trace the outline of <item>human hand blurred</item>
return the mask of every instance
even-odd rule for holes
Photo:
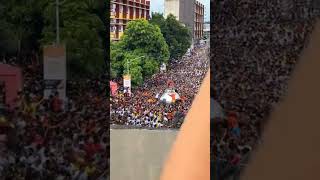
[[[161,176],[161,180],[210,180],[210,70],[209,70],[195,99],[194,100],[190,110],[188,113],[184,123],[181,128],[179,133],[167,160]]]
[[[301,57],[290,82],[287,96],[272,114],[264,132],[263,143],[252,157],[242,179],[247,180],[271,180],[284,180],[319,179],[318,169],[320,168],[320,158],[319,153],[320,145],[319,140],[320,136],[319,125],[320,120],[318,115],[320,98],[320,87],[318,83],[320,63],[319,59],[320,55],[320,22],[318,21],[310,40],[310,42]]]

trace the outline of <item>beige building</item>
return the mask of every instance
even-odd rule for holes
[[[204,22],[204,5],[197,1],[195,1],[194,18],[195,27],[194,28],[194,35],[195,39],[199,39],[203,38]]]
[[[202,38],[203,38],[203,34],[204,14],[204,5],[199,2],[200,1],[192,0],[165,0],[165,6],[164,13],[166,17],[170,14],[174,14],[172,15],[176,16],[179,21],[187,26],[191,31],[193,35],[193,40],[198,40]],[[189,13],[192,12],[194,13]]]
[[[149,19],[150,17],[150,0],[111,0],[110,3],[110,39],[114,41],[119,40],[121,36],[122,36],[128,22],[133,20],[142,19]]]

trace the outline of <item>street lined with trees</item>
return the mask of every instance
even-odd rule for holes
[[[160,67],[163,63],[167,64],[174,59],[181,59],[191,45],[191,34],[188,28],[184,27],[173,15],[169,15],[166,19],[163,14],[153,13],[152,17],[149,21],[145,20],[138,20],[129,22],[122,38],[117,42],[111,42],[111,78],[117,79],[122,77],[122,75],[130,73],[133,85],[136,86],[141,85],[145,79],[150,77],[158,72]]]

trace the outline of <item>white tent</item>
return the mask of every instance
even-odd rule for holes
[[[166,102],[166,103],[170,104],[174,102],[175,100],[179,100],[180,99],[180,95],[177,93],[172,89],[166,89],[164,93],[160,98],[160,101]]]
[[[223,109],[219,103],[212,98],[210,100],[210,117],[211,119],[218,118],[223,118],[224,116],[224,114]]]

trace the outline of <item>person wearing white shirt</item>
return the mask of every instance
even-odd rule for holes
[[[146,118],[145,123],[145,125],[148,125],[150,123],[148,118],[147,120]]]
[[[154,121],[152,125],[154,125],[151,127],[155,128],[157,125],[156,121],[155,123]]]

